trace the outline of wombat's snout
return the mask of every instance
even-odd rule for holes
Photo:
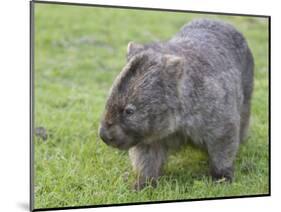
[[[102,140],[107,144],[110,144],[112,142],[113,138],[109,133],[108,131],[103,124],[101,124],[99,130],[99,135]]]
[[[122,130],[118,125],[114,125],[106,123],[107,122],[103,122],[100,124],[99,131],[99,135],[101,139],[102,139],[104,143],[115,148],[121,149],[122,150],[126,150],[136,143],[134,142],[132,142],[129,137],[126,136]]]

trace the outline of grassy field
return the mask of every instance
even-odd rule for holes
[[[268,78],[268,24],[266,19],[246,17],[203,15],[187,13],[176,13],[83,7],[38,4],[35,9],[35,127],[43,127],[47,130],[48,138],[45,142],[37,136],[34,141],[35,151],[35,208],[74,206],[137,202],[231,196],[265,194],[269,192],[268,183]],[[134,177],[127,153],[108,147],[99,139],[97,129],[108,91],[114,79],[124,65],[127,43],[132,40],[141,43],[168,39],[176,33],[182,25],[193,19],[202,17],[219,19],[230,23],[237,27],[245,36],[253,52],[255,60],[255,86],[252,104],[251,124],[249,138],[245,144],[241,146],[236,162],[235,181],[231,184],[225,183],[219,184],[213,183],[208,176],[208,167],[207,156],[195,148],[189,147],[171,156],[165,168],[165,175],[160,179],[158,188],[154,189],[148,187],[140,192],[132,192],[131,187]]]

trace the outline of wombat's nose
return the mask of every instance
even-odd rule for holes
[[[99,130],[99,135],[102,140],[106,143],[108,144],[108,143],[112,141],[112,136],[110,136],[106,129],[105,129],[102,125]]]

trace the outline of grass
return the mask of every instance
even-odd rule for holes
[[[35,127],[43,126],[47,130],[48,136],[47,142],[35,136],[34,144],[35,148],[35,208],[57,207],[137,202],[231,196],[265,194],[269,192],[268,177],[269,172],[268,162],[269,158],[268,151],[268,26],[267,19],[248,17],[204,15],[185,13],[175,13],[118,9],[110,9],[56,5],[35,4]],[[216,184],[209,179],[207,157],[199,150],[189,147],[171,156],[165,168],[165,174],[159,181],[159,186],[155,189],[147,188],[139,192],[133,192],[130,187],[134,178],[127,152],[123,152],[106,146],[99,138],[97,132],[99,122],[103,109],[108,91],[114,79],[124,65],[127,43],[132,40],[141,43],[168,39],[178,31],[182,25],[193,19],[202,17],[219,19],[230,23],[237,27],[245,36],[253,52],[255,60],[255,82],[249,138],[245,144],[241,146],[236,162],[235,181],[231,184],[226,183]]]

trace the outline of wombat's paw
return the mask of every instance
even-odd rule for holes
[[[211,169],[211,172],[212,180],[217,183],[230,182],[232,182],[233,178],[233,168],[231,167],[229,168],[227,168],[219,170],[215,169]]]
[[[135,191],[139,191],[143,189],[146,185],[146,184],[142,182],[137,181],[135,182],[134,183],[132,187],[132,190]]]
[[[154,188],[158,187],[157,186],[157,180],[155,179],[149,179],[143,180],[145,179],[141,179],[139,180],[135,180],[137,181],[133,184],[133,188],[131,188],[135,191],[139,191],[143,189],[148,186],[150,186]]]

